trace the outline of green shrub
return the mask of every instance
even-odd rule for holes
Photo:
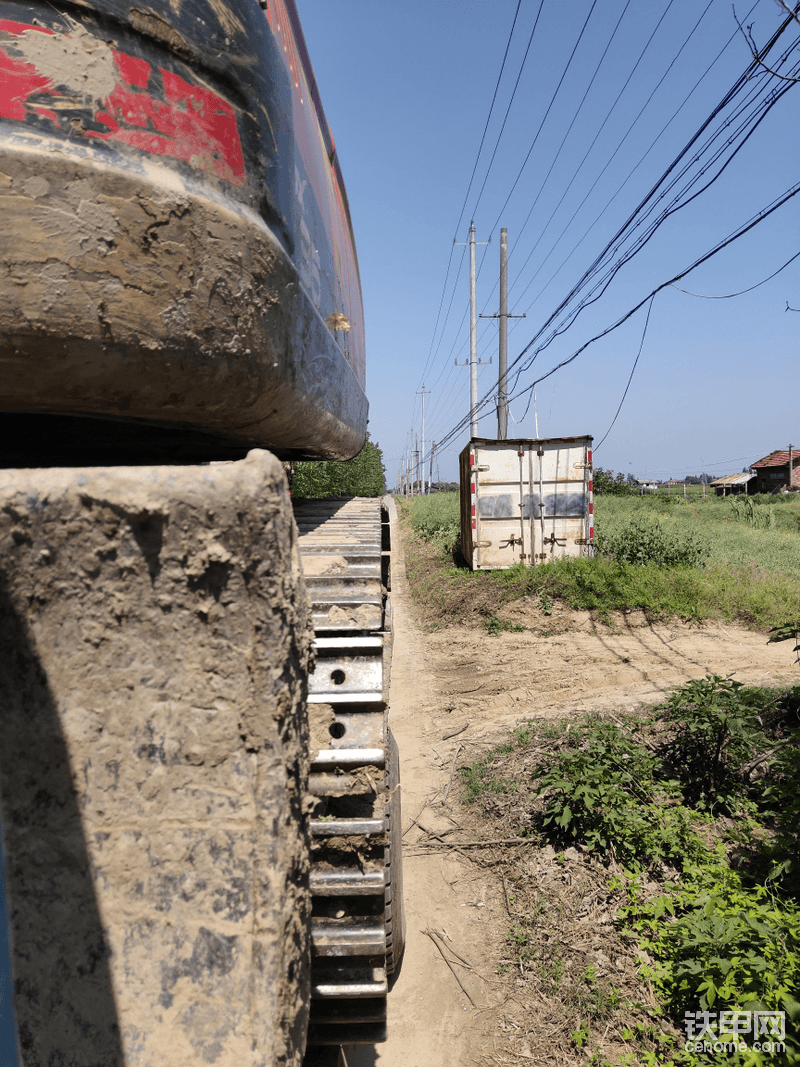
[[[699,566],[711,556],[711,545],[694,531],[681,531],[665,527],[657,516],[633,518],[617,535],[598,534],[598,548],[601,553],[620,563],[625,562],[637,565],[655,564],[662,567]]]
[[[544,823],[555,843],[575,842],[601,853],[611,853],[622,863],[636,867],[656,865],[666,860],[679,865],[703,847],[700,840],[691,828],[687,812],[675,800],[673,782],[656,782],[657,758],[616,726],[594,718],[578,729],[575,735],[576,749],[559,753],[553,762],[537,766],[531,774],[539,781],[537,795],[546,797]]]
[[[764,1010],[787,1010],[800,987],[800,907],[794,901],[783,899],[765,886],[745,887],[739,874],[719,857],[686,869],[680,887],[647,901],[637,901],[620,912],[629,931],[638,935],[643,946],[659,961],[652,974],[666,1004],[678,1015],[685,1009],[760,1006]]]
[[[340,496],[382,496],[385,492],[385,474],[380,446],[372,443],[367,433],[367,438],[360,452],[349,461],[297,461],[292,466],[292,492],[295,497],[318,498]]]
[[[613,471],[594,466],[592,477],[594,492],[628,497],[638,495],[638,491],[625,481],[624,477],[620,472],[615,476]]]
[[[743,792],[744,786],[739,773],[744,763],[766,744],[762,725],[764,714],[776,708],[780,695],[777,690],[752,687],[715,675],[691,681],[676,690],[660,708],[662,717],[678,728],[676,734],[662,751],[673,771],[684,783],[686,800],[700,808],[708,810],[720,805],[729,812]]]

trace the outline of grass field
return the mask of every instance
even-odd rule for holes
[[[505,571],[472,573],[461,565],[458,553],[459,494],[443,493],[402,502],[402,514],[415,537],[409,553],[409,573],[416,598],[429,609],[433,621],[462,620],[479,615],[492,616],[500,605],[523,596],[559,597],[572,607],[590,609],[604,615],[613,610],[638,607],[654,617],[677,616],[688,619],[718,618],[737,621],[764,631],[800,616],[800,496],[739,498],[639,496],[622,497],[599,493],[595,499],[596,533],[600,551],[594,559],[565,559],[535,568],[518,567]]]
[[[678,534],[693,533],[707,542],[711,547],[710,563],[771,574],[790,574],[800,578],[800,494],[782,497],[758,496],[748,498],[756,521],[761,519],[772,524],[762,527],[753,525],[741,514],[745,506],[745,498],[692,498],[655,496],[623,497],[599,494],[595,498],[596,531],[600,537],[613,535],[634,518],[645,517],[658,520],[665,529]]]

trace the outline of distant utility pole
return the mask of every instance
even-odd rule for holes
[[[424,383],[423,384],[421,392],[422,398],[422,444],[421,451],[422,473],[422,494],[425,495],[424,459],[425,457],[425,399],[426,391]],[[417,391],[418,396],[421,391]]]
[[[469,361],[470,371],[470,429],[471,437],[478,437],[477,390],[477,367],[480,362],[477,357],[477,320],[476,297],[475,230],[474,220],[471,220],[469,232],[470,262],[470,357]],[[486,242],[476,242],[480,244],[491,244],[491,238]],[[459,246],[466,243],[453,241]],[[459,365],[457,358],[454,365]]]
[[[499,369],[498,392],[498,439],[507,440],[507,420],[508,416],[507,393],[507,344],[508,318],[526,318],[525,312],[521,315],[509,315],[507,308],[507,265],[508,253],[507,228],[501,228],[500,259],[500,309],[499,314],[480,317],[499,318]]]
[[[432,483],[433,465],[434,454],[436,446],[435,440],[432,444],[430,456],[430,466],[428,484],[429,493],[431,488]]]

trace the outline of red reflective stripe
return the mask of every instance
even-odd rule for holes
[[[588,451],[588,463],[592,464],[592,451],[590,448]]]
[[[471,507],[471,513],[474,518],[476,514],[476,505],[473,503]]]
[[[593,526],[590,526],[589,534],[589,538],[593,540],[594,533]]]
[[[590,502],[589,505],[589,513],[590,515],[593,514],[593,502]]]
[[[593,482],[591,479],[588,484],[588,489],[591,494],[593,491]]]

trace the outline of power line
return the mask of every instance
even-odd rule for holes
[[[619,405],[612,421],[606,432],[599,443],[594,446],[595,453],[606,439],[611,431],[620,413],[629,389],[642,352],[651,314],[655,294],[651,297],[648,309],[639,349]]]
[[[800,257],[799,251],[780,267],[766,278],[751,286],[744,290],[734,293],[719,295],[708,295],[693,293],[687,290],[681,288],[676,285],[672,285],[677,291],[697,298],[718,300],[735,298],[751,292],[770,281]]]
[[[661,283],[611,325],[585,342],[569,357],[563,360],[529,385],[509,397],[509,402],[531,392],[536,385],[576,359],[592,344],[614,331],[626,321],[658,292],[680,280],[761,223],[800,192],[800,182],[790,188],[778,198],[722,241],[718,242],[712,249],[697,259],[689,266],[671,278]],[[466,423],[463,418],[438,444],[442,447],[451,440]],[[479,404],[484,407],[492,394],[488,394]],[[525,348],[515,361],[519,361],[525,353]]]
[[[455,229],[455,235],[457,236],[477,169],[497,96],[521,6],[523,0],[518,0],[511,29],[508,37],[500,70],[496,82],[489,110],[470,179]],[[453,247],[451,247],[438,310],[428,355],[422,374],[424,378],[432,355],[435,340],[442,309],[444,302],[453,254]],[[443,326],[443,332],[446,327],[447,317]]]
[[[476,202],[471,214],[474,218],[489,176],[511,109],[536,31],[543,6],[545,0],[540,0],[539,7],[518,74],[495,144],[493,152]]]
[[[549,102],[547,108],[518,173],[494,223],[490,228],[490,232],[494,231],[519,181],[536,144],[574,58],[578,47],[583,37],[598,0],[593,0],[591,7],[582,27],[580,33]]]

